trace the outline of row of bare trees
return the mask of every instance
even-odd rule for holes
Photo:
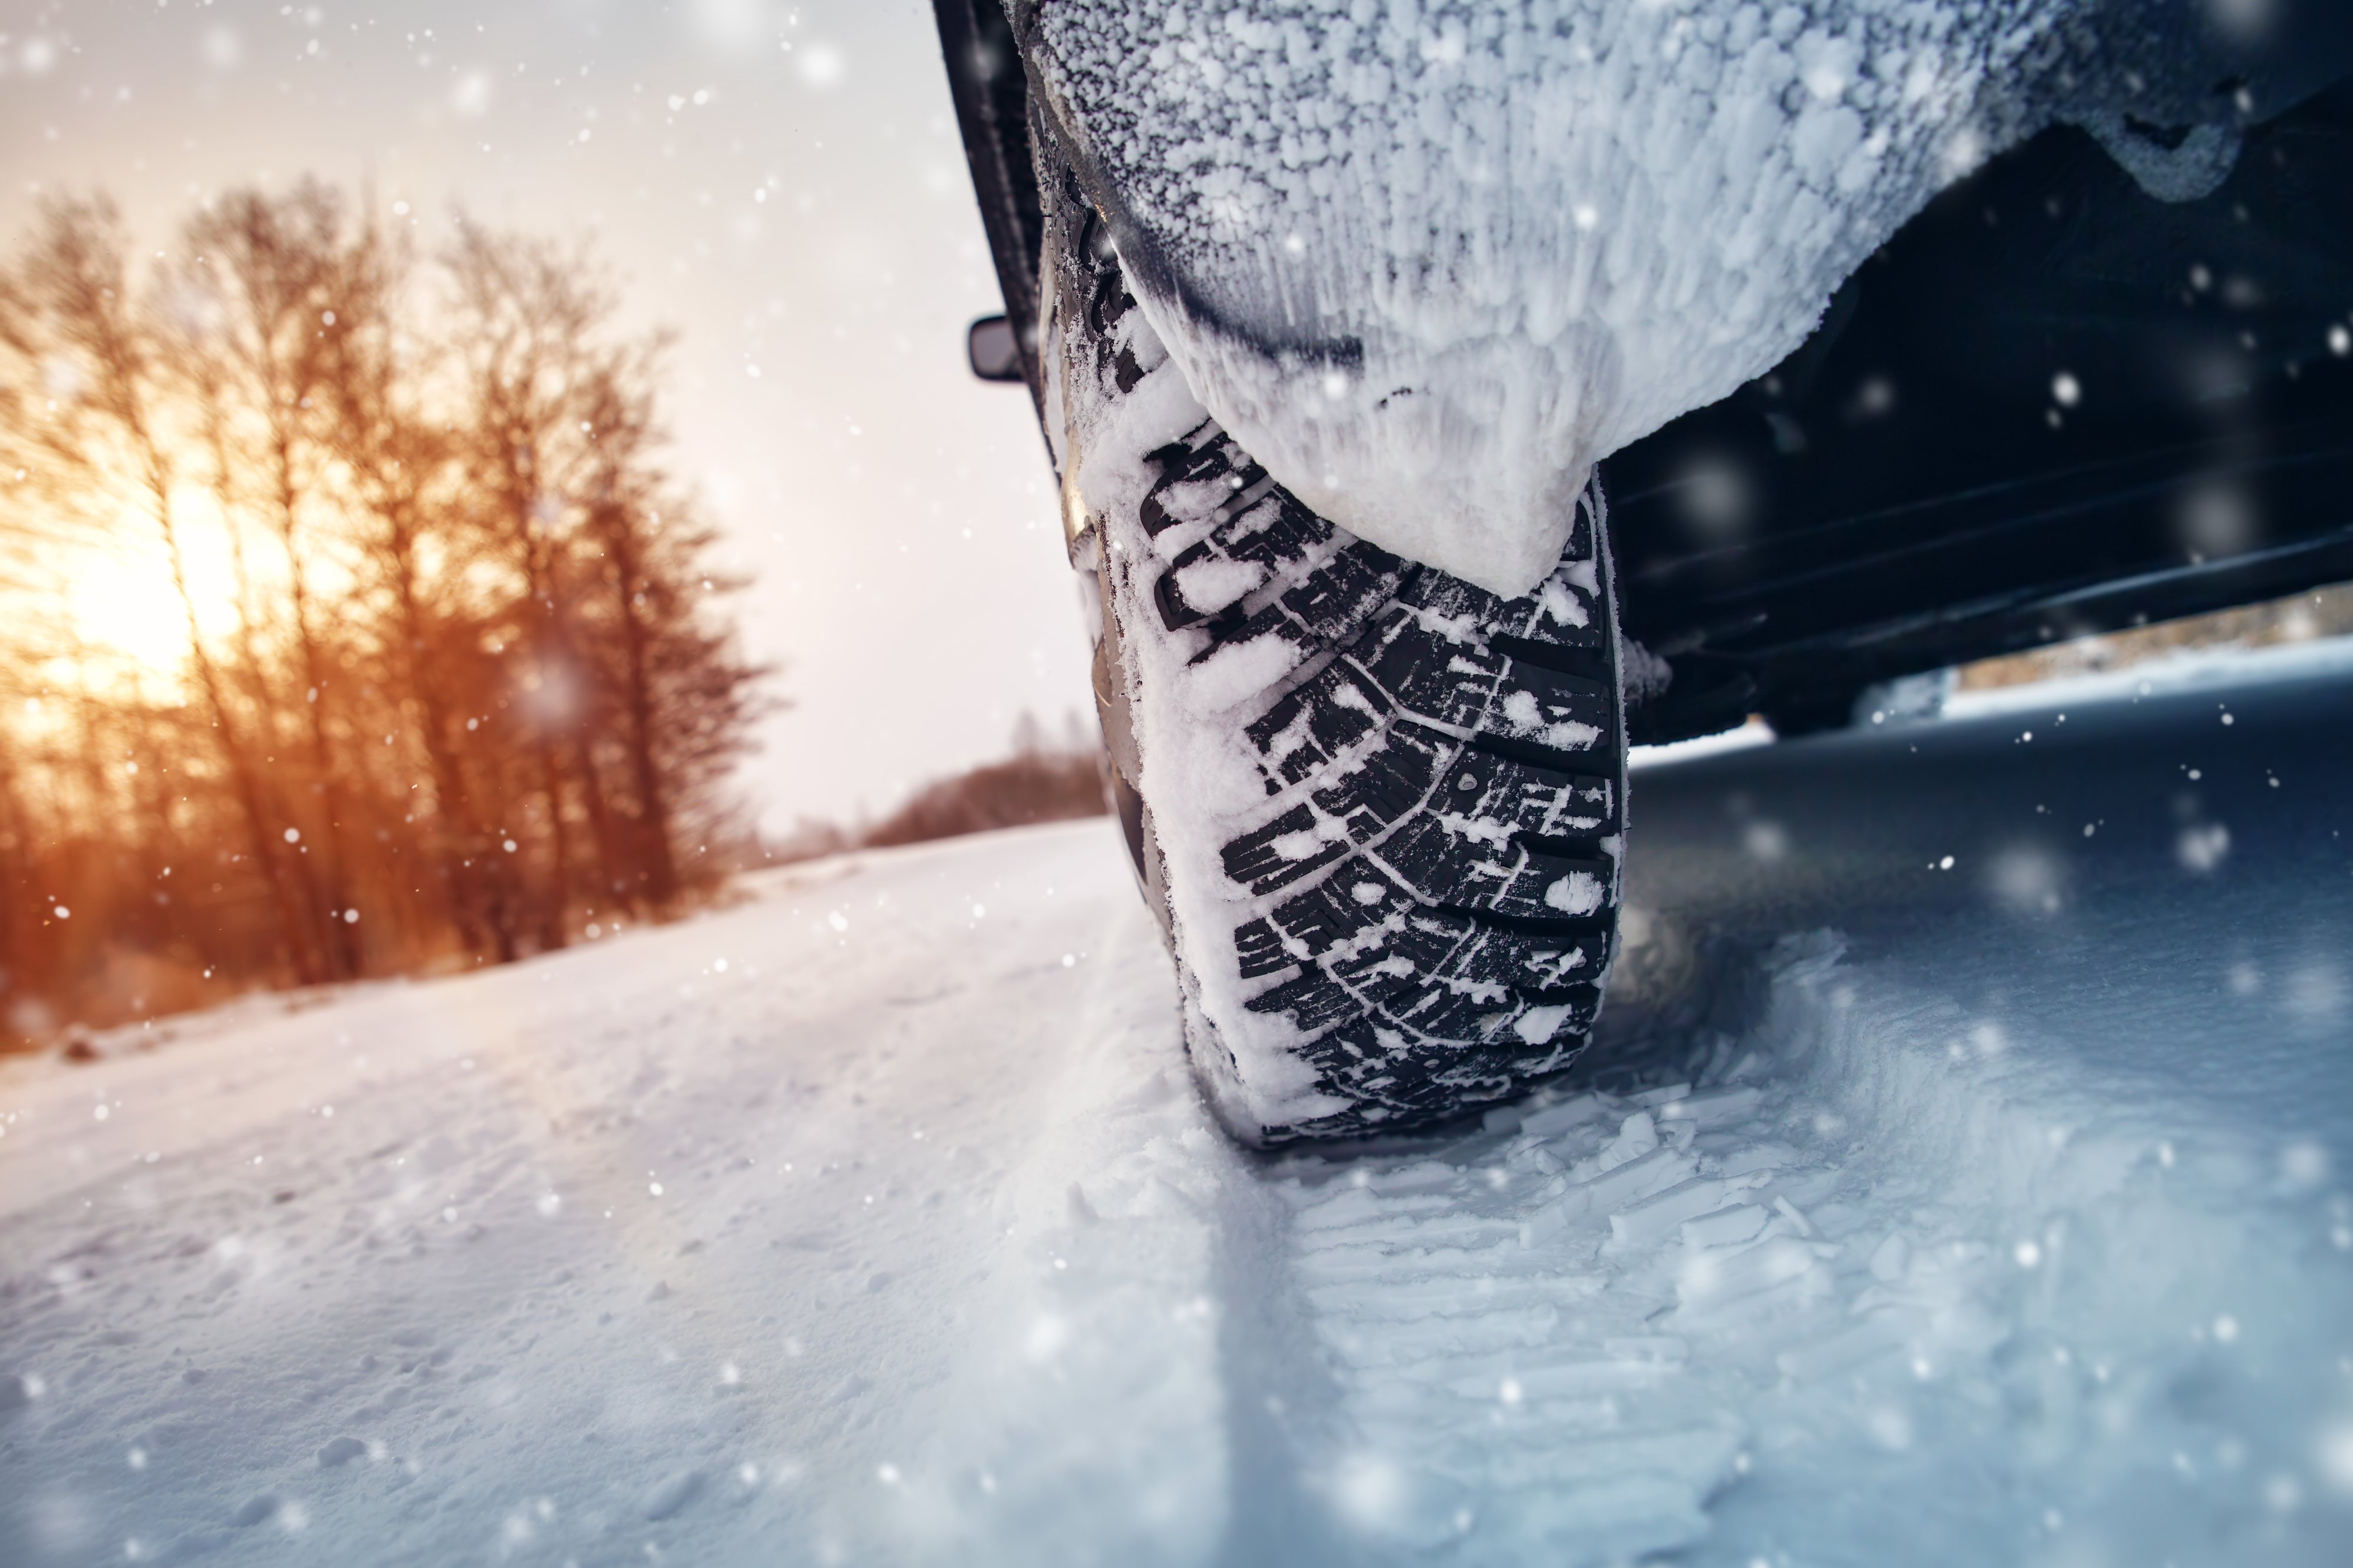
[[[723,784],[761,700],[716,605],[733,585],[708,565],[712,535],[663,465],[656,395],[662,341],[620,331],[612,292],[583,253],[459,220],[452,242],[430,258],[354,199],[308,183],[284,193],[237,192],[193,214],[167,249],[135,247],[104,199],[51,201],[0,288],[0,1016],[19,1038],[69,1018],[133,1018],[257,984],[313,984],[438,964],[503,962],[662,914],[705,882],[726,811]],[[91,634],[89,609],[141,575],[170,585],[179,654],[159,665]]]

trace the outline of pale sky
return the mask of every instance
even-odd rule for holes
[[[795,706],[766,722],[742,785],[769,825],[886,809],[914,782],[1002,752],[1023,708],[1054,726],[1088,708],[1084,637],[1062,552],[1042,442],[1022,391],[972,382],[963,362],[964,327],[1001,306],[963,162],[928,5],[922,0],[491,0],[278,5],[253,0],[0,0],[0,235],[13,252],[41,191],[104,187],[143,237],[160,241],[198,197],[243,182],[280,185],[306,172],[408,203],[430,242],[454,203],[494,222],[555,235],[595,234],[597,253],[621,277],[631,320],[678,328],[669,398],[678,471],[699,485],[724,533],[723,558],[754,577],[734,604],[750,652],[785,666],[773,688]]]

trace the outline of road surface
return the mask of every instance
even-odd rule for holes
[[[1636,774],[1628,943],[1602,1041],[1565,1083],[1472,1125],[1409,1143],[1265,1160],[1218,1137],[1185,1075],[1168,973],[1108,824],[1086,823],[826,862],[754,879],[739,907],[480,975],[168,1022],[90,1067],[16,1063],[0,1088],[0,1562],[1230,1563],[2339,1563],[2353,1531],[2353,678],[2311,663],[2135,695],[2132,689],[1646,767]]]

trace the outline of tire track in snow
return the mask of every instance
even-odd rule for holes
[[[1282,1162],[1277,1186],[1293,1210],[1286,1262],[1338,1399],[1328,1436],[1301,1439],[1301,1468],[1338,1524],[1332,1560],[1606,1563],[1668,1555],[1698,1562],[2327,1562],[2349,1521],[2346,1490],[2331,1490],[2329,1431],[2345,1442],[2353,1296],[2339,1195],[2280,1178],[2273,1155],[2181,1104],[2133,1100],[1869,965],[1849,965],[1826,932],[1709,963],[1662,929],[1621,975],[1618,1033],[1569,1083],[1446,1141]]]
[[[1816,1262],[1794,1221],[1748,1202],[1762,1173],[1725,1173],[1725,1161],[1694,1147],[1704,1117],[1757,1098],[1736,1089],[1696,1100],[1583,1092],[1538,1110],[1516,1133],[1508,1123],[1436,1152],[1361,1160],[1343,1173],[1314,1161],[1284,1185],[1295,1209],[1289,1259],[1341,1393],[1345,1438],[1314,1468],[1336,1516],[1372,1550],[1456,1548],[1472,1559],[1542,1549],[1557,1561],[1614,1561],[1686,1545],[1706,1533],[1705,1502],[1736,1467],[1746,1431],[1736,1409],[1690,1371],[1690,1341],[1663,1321],[1680,1313],[1674,1246],[1712,1227],[1728,1240],[1698,1247],[1699,1260],[1750,1258],[1744,1269],[1722,1269],[1707,1293],[1710,1310],[1808,1281]],[[1697,1106],[1701,1114],[1662,1120],[1668,1110]]]

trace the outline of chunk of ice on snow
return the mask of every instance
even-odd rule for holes
[[[1695,1169],[1690,1158],[1672,1149],[1653,1148],[1650,1152],[1610,1170],[1584,1184],[1569,1188],[1566,1200],[1577,1205],[1581,1212],[1605,1212],[1662,1190],[1692,1176]]]
[[[1681,1308],[1686,1311],[1724,1308],[1781,1288],[1796,1286],[1804,1293],[1826,1292],[1831,1287],[1827,1276],[1819,1269],[1816,1256],[1808,1244],[1784,1237],[1769,1239],[1743,1252],[1704,1251],[1693,1255],[1677,1276],[1676,1291]]]
[[[316,1457],[320,1468],[336,1468],[367,1453],[366,1445],[359,1439],[349,1436],[341,1436],[331,1440],[319,1450]]]
[[[1723,1207],[1734,1189],[1731,1184],[1713,1178],[1694,1178],[1640,1200],[1609,1216],[1613,1246],[1623,1247],[1657,1240],[1685,1222]]]
[[[1757,1205],[1740,1205],[1683,1222],[1681,1227],[1683,1237],[1688,1245],[1698,1247],[1730,1246],[1753,1239],[1762,1231],[1769,1216],[1769,1211]]]
[[[1600,1116],[1605,1110],[1598,1095],[1587,1093],[1533,1112],[1519,1121],[1519,1131],[1530,1136],[1547,1138]]]
[[[689,1505],[701,1491],[704,1480],[700,1471],[690,1468],[675,1472],[661,1480],[644,1495],[640,1506],[640,1513],[648,1521],[660,1521],[673,1517]]]
[[[1634,1160],[1656,1149],[1660,1142],[1654,1121],[1648,1112],[1638,1112],[1626,1119],[1617,1138],[1595,1157],[1598,1169],[1605,1173]]]

